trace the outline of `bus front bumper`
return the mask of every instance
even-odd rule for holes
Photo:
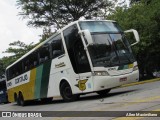
[[[133,71],[133,72],[121,75],[113,76],[94,76],[93,79],[93,91],[98,91],[112,88],[126,84],[139,81],[139,71],[137,70],[135,71]]]

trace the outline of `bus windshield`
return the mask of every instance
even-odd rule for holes
[[[100,21],[85,21],[79,23],[82,30],[88,29],[91,33],[94,44],[88,46],[88,50],[90,54],[92,62],[94,67],[98,67],[102,66],[107,67],[118,66],[124,64],[129,64],[135,62],[135,59],[132,53],[129,43],[125,37],[122,31],[116,22]]]

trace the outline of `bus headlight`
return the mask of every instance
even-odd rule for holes
[[[107,71],[94,71],[93,75],[96,76],[108,76],[109,75]]]
[[[138,65],[137,65],[133,67],[133,71],[139,70],[138,69]]]

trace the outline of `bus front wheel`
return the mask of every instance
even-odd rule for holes
[[[74,101],[77,99],[78,99],[79,95],[73,95],[72,92],[70,85],[66,82],[63,82],[60,87],[60,92],[62,97],[65,102],[69,102]]]

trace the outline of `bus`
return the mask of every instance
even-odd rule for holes
[[[8,101],[7,91],[6,82],[5,76],[1,76],[0,81],[0,104],[3,103],[7,103]]]
[[[139,80],[139,72],[137,63],[132,52],[131,46],[139,42],[139,36],[137,30],[131,29],[126,31],[122,31],[122,30],[116,21],[110,20],[78,20],[69,24],[54,34],[48,39],[41,43],[19,59],[12,64],[6,68],[8,98],[10,102],[17,102],[18,105],[25,105],[26,101],[35,100],[39,100],[52,101],[53,97],[61,96],[65,102],[69,102],[78,99],[80,95],[95,92],[101,95],[106,95],[112,88],[123,85],[128,83],[135,82]],[[134,43],[130,43],[124,35],[129,32],[135,37]]]

